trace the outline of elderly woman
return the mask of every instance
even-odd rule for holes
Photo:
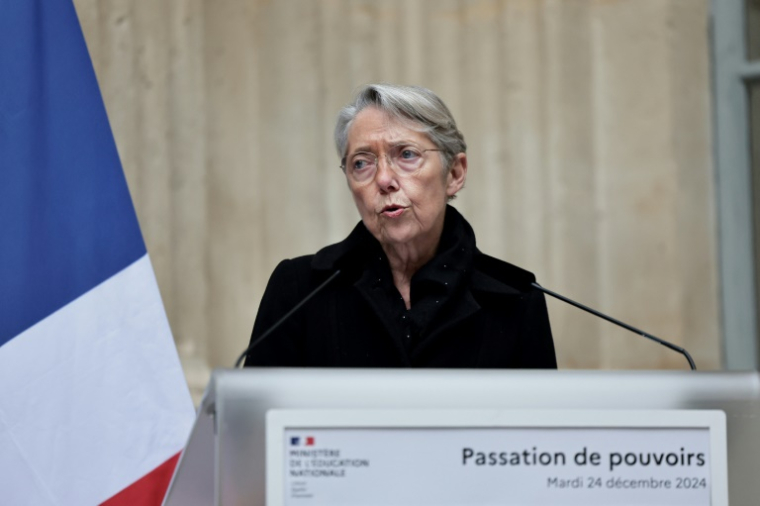
[[[377,84],[363,87],[352,104],[341,110],[334,134],[343,172],[362,220],[345,240],[311,255],[282,261],[273,272],[260,306],[252,334],[252,343],[337,270],[339,274],[247,356],[246,366],[427,367],[491,368],[557,368],[544,296],[529,286],[535,277],[529,272],[481,253],[476,247],[474,232],[466,220],[448,203],[463,188],[468,170],[465,141],[446,105],[432,91],[417,87]]]

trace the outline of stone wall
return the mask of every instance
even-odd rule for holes
[[[246,345],[265,283],[278,260],[312,252],[344,237],[358,220],[330,139],[337,111],[362,83],[381,81],[423,85],[436,91],[450,106],[468,140],[470,167],[467,186],[455,204],[474,225],[481,250],[537,272],[540,283],[689,348],[701,369],[721,367],[713,165],[712,160],[707,0],[383,0],[155,0],[75,0],[143,230],[188,379],[196,395],[204,386],[209,368],[229,365]],[[552,300],[550,310],[561,368],[684,368],[681,356]]]

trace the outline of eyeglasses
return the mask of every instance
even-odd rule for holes
[[[378,169],[379,157],[375,153],[359,151],[353,154],[349,158],[344,158],[341,167],[351,178],[358,182],[366,181],[372,178]],[[405,145],[393,147],[386,155],[389,159],[392,165],[405,172],[414,172],[423,166],[426,160],[426,153],[432,151],[443,151],[440,149],[421,149],[413,146]]]

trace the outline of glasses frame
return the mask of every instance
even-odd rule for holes
[[[344,173],[346,172],[348,157],[344,156],[339,167],[341,168]],[[429,148],[420,150],[420,153],[423,154],[429,151],[443,152],[445,150],[438,148]],[[376,154],[371,152],[366,152],[362,151],[361,153],[372,154],[375,158],[375,165],[379,165],[379,161],[380,157]],[[397,165],[397,164],[392,157],[390,157],[392,164]],[[359,153],[354,153],[355,155]]]

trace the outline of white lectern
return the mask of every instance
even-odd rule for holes
[[[714,455],[701,456],[685,447],[637,453],[617,447],[619,436],[606,436],[605,451],[599,451],[598,468],[578,467],[578,452],[592,453],[592,449],[579,443],[576,452],[571,443],[559,441],[552,448],[518,438],[504,448],[497,429],[528,430],[536,427],[562,429],[564,434],[584,429],[584,420],[596,412],[594,427],[661,429],[676,428],[712,428],[712,445],[720,442],[713,422],[698,421],[724,418],[724,452],[727,456],[728,493],[731,505],[756,505],[760,494],[760,374],[756,372],[739,373],[675,371],[520,371],[498,370],[313,369],[258,368],[241,370],[214,370],[191,435],[164,502],[166,506],[265,505],[267,496],[267,421],[269,412],[270,461],[279,463],[268,474],[282,484],[283,458],[272,460],[272,442],[298,446],[298,455],[334,456],[313,463],[319,466],[352,466],[349,475],[359,483],[366,468],[383,467],[368,459],[336,450],[310,450],[317,433],[319,442],[340,436],[341,444],[351,445],[345,437],[324,431],[331,428],[373,430],[380,436],[394,435],[386,444],[399,446],[403,432],[376,432],[382,429],[431,427],[439,430],[460,428],[470,430],[465,441],[482,441],[478,444],[453,443],[450,437],[439,444],[456,444],[456,464],[472,483],[501,469],[519,473],[542,464],[543,453],[547,454],[545,488],[561,488],[563,498],[572,498],[598,485],[605,494],[625,487],[666,486],[660,470],[694,469],[711,456],[720,464],[720,446],[711,446]],[[316,504],[308,481],[289,481],[290,504]],[[700,487],[702,482],[696,473],[683,472],[667,482],[667,487]],[[634,481],[621,471],[635,466],[642,472]],[[312,428],[314,432],[292,431],[292,427]],[[721,506],[721,501],[707,500],[706,504]],[[337,476],[323,471],[312,476]],[[496,441],[483,451],[484,441]],[[480,452],[483,465],[475,465]],[[371,455],[382,455],[376,447]],[[646,420],[663,420],[653,425]],[[694,418],[684,415],[705,413]]]

